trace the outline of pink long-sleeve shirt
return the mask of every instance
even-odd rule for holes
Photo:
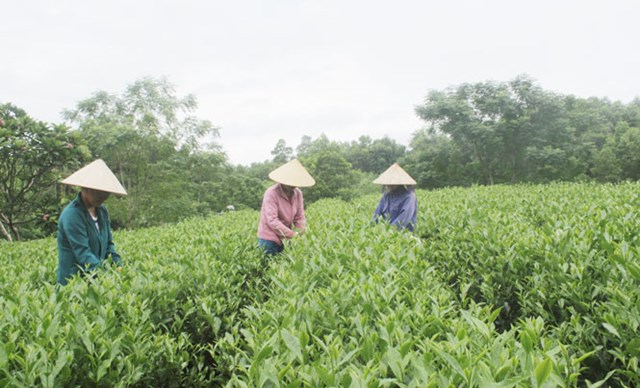
[[[302,191],[297,188],[293,190],[291,197],[289,197],[284,193],[280,184],[275,184],[266,190],[263,198],[257,235],[260,239],[273,241],[282,246],[282,238],[291,238],[294,233],[292,229],[294,227],[300,229],[300,232],[304,231],[305,225],[305,217]]]

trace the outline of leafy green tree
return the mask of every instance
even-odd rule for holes
[[[309,135],[304,135],[301,139],[300,143],[296,148],[296,154],[298,158],[306,156],[310,151],[310,150],[312,143],[312,139]]]
[[[563,97],[543,90],[527,78],[518,78],[510,83],[510,87],[514,94],[512,98],[516,107],[515,116],[510,118],[506,124],[505,140],[503,150],[507,164],[508,182],[522,181],[545,182],[559,179],[570,180],[583,171],[577,171],[574,165],[572,157],[574,146],[574,138],[572,132],[568,127],[566,117],[566,108]]]
[[[603,182],[615,182],[620,180],[622,169],[620,165],[620,162],[617,157],[614,146],[609,145],[605,145],[597,154],[594,161],[594,166],[592,169],[592,173],[597,180]]]
[[[257,178],[251,175],[245,166],[227,167],[227,172],[222,182],[224,186],[220,188],[220,196],[226,200],[225,206],[232,205],[236,210],[249,208],[250,209],[260,209],[262,203],[262,199],[265,189],[273,183],[263,178]]]
[[[256,179],[265,181],[268,180],[268,174],[282,164],[276,163],[270,160],[267,161],[253,163],[249,166],[244,168],[241,166],[236,166],[243,174]]]
[[[305,190],[305,201],[312,202],[322,198],[335,198],[350,199],[354,183],[356,182],[355,173],[351,165],[341,154],[336,148],[329,148],[325,150],[318,150],[300,161],[308,168],[310,173],[315,179],[316,185]]]
[[[345,156],[348,161],[352,164],[353,168],[357,169],[361,171],[368,171],[371,167],[371,155],[370,150],[373,140],[368,136],[360,136],[358,142],[354,141],[346,145],[346,149]]]
[[[423,188],[437,188],[453,186],[465,186],[477,181],[479,177],[469,176],[471,161],[448,136],[440,134],[431,134],[425,131],[418,131],[413,137],[410,145],[411,149],[400,162],[404,169],[417,181],[418,187]]]
[[[9,241],[21,239],[20,228],[30,228],[30,237],[38,237],[43,231],[42,221],[55,221],[55,214],[59,209],[60,198],[56,183],[62,176],[63,172],[67,172],[76,168],[89,157],[89,151],[79,134],[71,132],[63,125],[53,125],[35,120],[27,115],[25,111],[11,104],[2,104],[0,108],[0,234]]]
[[[178,148],[184,146],[194,150],[206,148],[218,150],[219,146],[212,140],[219,136],[218,128],[212,125],[211,121],[199,119],[192,114],[197,108],[197,98],[191,94],[181,97],[176,94],[174,86],[165,78],[157,78],[145,77],[128,86],[120,96],[110,94],[104,91],[97,91],[93,96],[78,103],[75,109],[65,111],[64,115],[67,120],[81,127],[83,131],[97,130],[94,126],[101,125],[106,125],[131,128],[142,135],[166,138]]]
[[[429,124],[427,131],[433,134],[439,133],[448,135],[463,155],[467,156],[472,160],[465,164],[465,175],[473,180],[479,172],[480,178],[475,182],[486,184],[526,181],[548,181],[557,179],[568,180],[588,173],[594,162],[594,156],[611,134],[611,125],[625,114],[624,107],[596,100],[582,100],[571,97],[565,97],[544,91],[528,77],[520,76],[509,82],[488,82],[463,85],[443,91],[431,91],[426,98],[425,104],[416,108],[417,114]]]
[[[528,167],[528,175],[526,181],[539,183],[546,182],[550,182],[556,180],[568,180],[574,178],[574,173],[577,169],[571,168],[573,161],[564,149],[548,145],[538,146],[533,146],[529,147],[525,150],[526,160],[531,163]]]
[[[405,155],[406,147],[387,137],[373,140],[368,136],[361,136],[357,142],[352,142],[345,146],[345,158],[351,163],[354,168],[364,172],[369,172],[377,174],[381,173]]]
[[[629,179],[626,175],[626,167],[633,164],[635,156],[633,152],[633,146],[629,148],[624,146],[623,143],[629,145],[628,140],[628,131],[632,130],[629,126],[626,121],[621,121],[615,127],[611,134],[608,134],[604,137],[605,143],[598,151],[597,146],[594,142],[587,142],[591,147],[594,155],[593,162],[590,167],[590,176],[601,182],[616,182],[625,179]]]
[[[640,95],[628,104],[625,111],[623,115],[623,121],[628,122],[629,126],[633,127],[640,128]]]
[[[621,166],[623,179],[640,180],[640,128],[634,127],[625,130],[620,139],[618,150],[618,156]]]
[[[493,185],[499,163],[501,139],[499,135],[497,125],[501,118],[507,93],[504,86],[490,83],[484,84],[480,83],[475,85],[464,84],[454,89],[450,88],[444,91],[430,91],[424,105],[416,108],[417,115],[430,124],[429,129],[431,133],[443,133],[451,136],[463,153],[471,155],[478,163],[482,170],[483,183]]]
[[[225,159],[214,139],[218,136],[218,129],[206,120],[201,120],[194,116],[197,105],[194,95],[178,96],[173,87],[166,79],[145,78],[130,84],[120,96],[101,91],[78,103],[75,109],[65,111],[65,117],[87,140],[95,157],[103,158],[119,177],[129,194],[126,198],[110,202],[115,221],[129,227],[150,225],[172,221],[195,214],[199,206],[198,201],[200,190],[192,184],[193,162],[198,161],[198,154],[213,154],[216,161]],[[215,163],[209,167],[220,169],[223,163]]]
[[[323,134],[313,141],[310,136],[304,136],[300,145],[297,149],[297,156],[316,181],[316,185],[304,190],[305,196],[305,202],[312,202],[322,198],[336,198],[349,199],[361,193],[361,189],[367,191],[374,186],[368,183],[369,176],[353,169],[351,163],[345,159],[345,146],[335,141],[331,141]]]
[[[270,152],[273,157],[273,162],[277,164],[282,164],[286,163],[292,159],[293,152],[293,148],[287,146],[285,140],[279,139],[276,145],[272,151]]]
[[[636,179],[632,173],[636,152],[633,139],[633,128],[640,128],[640,99],[636,99],[628,105],[594,97],[583,99],[568,95],[565,100],[567,114],[566,119],[568,125],[573,134],[571,156],[575,170],[582,171],[588,176],[599,180],[614,181],[618,179]],[[629,134],[625,138],[625,133],[630,130]]]
[[[299,145],[296,149],[297,153],[297,158],[304,158],[316,154],[316,155],[331,149],[336,152],[341,154],[343,150],[341,145],[337,142],[329,140],[329,139],[323,132],[318,138],[314,140],[309,136],[303,136]]]

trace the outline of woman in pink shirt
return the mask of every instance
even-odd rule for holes
[[[271,172],[268,177],[277,183],[267,189],[263,198],[257,235],[260,248],[268,255],[276,254],[284,250],[283,240],[293,238],[304,232],[305,224],[304,204],[302,192],[298,187],[309,187],[314,185],[315,181],[298,160],[294,159]]]

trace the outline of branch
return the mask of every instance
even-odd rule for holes
[[[13,222],[12,225],[17,226],[26,224],[30,223],[39,219],[39,217],[35,217],[35,218],[29,220]]]
[[[4,226],[2,222],[0,222],[0,232],[9,242],[13,242],[13,240],[11,236],[8,232]]]

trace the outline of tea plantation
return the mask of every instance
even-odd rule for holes
[[[232,212],[153,229],[115,232],[115,240],[126,264],[121,273],[108,269],[91,279],[76,279],[60,290],[54,285],[57,262],[56,244],[53,238],[22,243],[0,243],[0,387],[121,386],[162,387],[195,386],[269,387],[288,386],[401,387],[640,386],[640,183],[608,185],[570,184],[477,187],[418,192],[418,227],[413,234],[370,222],[378,197],[368,196],[349,203],[326,199],[307,207],[307,234],[289,243],[284,254],[267,260],[256,250],[257,211]]]

